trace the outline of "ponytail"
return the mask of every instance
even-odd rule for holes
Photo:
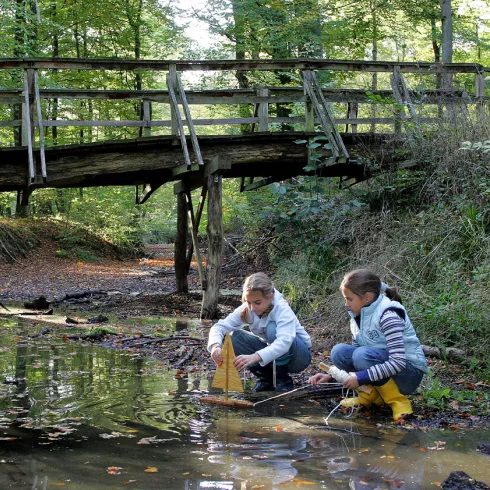
[[[374,295],[374,299],[377,299],[382,291],[389,299],[402,303],[401,297],[395,287],[391,287],[381,281],[377,275],[366,269],[358,269],[346,274],[339,288],[346,288],[350,290],[355,294],[359,296],[364,296],[368,291]]]

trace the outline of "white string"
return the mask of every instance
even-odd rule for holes
[[[329,414],[328,416],[324,418],[325,423],[328,427],[328,420],[333,413],[339,409],[340,406],[341,408],[341,403],[339,403]],[[344,417],[349,418],[353,415],[355,406],[352,406],[349,414]],[[350,389],[348,389],[345,394],[345,397],[343,392],[342,395],[345,398],[343,399],[348,398]],[[351,390],[353,391],[353,394],[355,394],[355,390]]]
[[[329,367],[328,372],[328,373],[340,383],[342,383],[346,381],[351,375],[351,374],[345,371],[340,369],[333,365]]]
[[[287,395],[294,392],[313,386],[314,385],[306,385],[292,390],[287,392],[282,393],[274,396],[254,403],[253,406],[255,406],[258,404]],[[320,383],[317,385],[331,385],[329,386],[337,385],[341,385],[341,383]]]

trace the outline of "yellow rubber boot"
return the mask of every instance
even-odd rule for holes
[[[380,406],[384,403],[377,390],[371,385],[363,385],[358,388],[358,397],[348,398],[341,400],[340,404],[344,407],[359,407],[357,406],[369,407],[373,404]]]
[[[390,406],[392,410],[393,419],[395,422],[401,419],[405,419],[413,413],[411,403],[405,395],[401,394],[395,381],[391,377],[388,382],[381,386],[377,386],[376,388],[384,402]]]

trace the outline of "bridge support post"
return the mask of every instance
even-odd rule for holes
[[[24,188],[24,189],[17,191],[16,214],[17,217],[21,218],[25,218],[29,216],[29,198],[32,192],[29,188]]]
[[[188,220],[187,205],[185,193],[179,193],[177,196],[177,225],[176,236],[174,246],[174,261],[176,280],[176,291],[180,293],[188,293],[188,275],[187,252],[186,254],[188,237]]]
[[[207,179],[208,195],[207,214],[208,222],[207,226],[208,248],[207,264],[206,266],[207,288],[203,293],[203,300],[201,312],[201,318],[206,319],[216,318],[218,311],[219,289],[220,284],[223,250],[223,233],[222,210],[222,176],[216,173],[208,175]],[[218,156],[217,159],[226,158]]]

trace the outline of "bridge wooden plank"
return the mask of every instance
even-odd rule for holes
[[[258,98],[254,90],[237,89],[236,91],[226,90],[192,91],[186,92],[188,105],[218,105],[251,104],[266,102],[270,104],[298,102],[304,103],[308,100],[302,87],[292,88],[268,87],[269,96]],[[64,99],[125,100],[146,100],[159,103],[170,104],[168,91],[88,90],[48,89],[40,89],[41,98],[48,99]],[[322,88],[322,93],[328,102],[339,103],[355,102],[360,103],[372,103],[372,95],[368,95],[369,92],[384,99],[390,99],[393,95],[391,90],[348,89]],[[480,95],[470,96],[466,101],[462,99],[464,91],[460,89],[445,90],[441,89],[425,90],[423,93],[409,90],[411,96],[415,101],[422,96],[424,104],[435,104],[443,102],[447,99],[456,104],[477,103],[490,100],[480,92]],[[23,102],[21,91],[5,90],[0,89],[0,104],[14,104]]]
[[[188,105],[184,88],[181,82],[180,78],[177,73],[176,80],[177,86],[181,99],[184,112],[186,118],[187,124],[190,134],[192,144],[197,161],[198,165],[204,165],[199,145],[192,118],[189,106]]]
[[[30,68],[37,69],[65,69],[88,70],[136,70],[169,71],[171,65],[175,65],[177,71],[201,71],[228,70],[232,71],[251,70],[263,70],[267,71],[292,69],[303,70],[307,69],[314,70],[380,72],[392,73],[395,66],[400,67],[400,72],[425,73],[482,73],[485,69],[482,65],[475,63],[455,63],[447,64],[427,62],[402,62],[345,60],[311,59],[275,60],[149,60],[96,59],[51,58],[8,58],[0,59],[0,69]]]

